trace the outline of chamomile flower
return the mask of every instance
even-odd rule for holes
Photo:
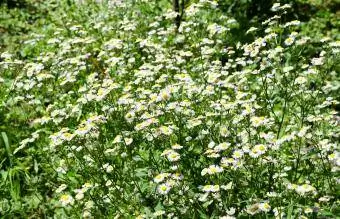
[[[266,124],[268,120],[264,117],[262,117],[253,116],[250,120],[252,124],[254,127],[258,127]]]
[[[182,174],[178,173],[173,173],[175,174],[171,174],[171,178],[175,180],[182,180],[184,176]]]
[[[318,66],[323,65],[324,61],[324,57],[319,57],[321,58],[313,58],[311,61],[314,66]]]
[[[167,173],[160,173],[162,174],[158,174],[155,178],[154,176],[154,182],[157,183],[163,182],[166,178],[167,177],[170,175]]]
[[[74,133],[77,135],[82,136],[83,136],[90,132],[92,127],[89,125],[85,125],[81,127],[80,127],[77,129],[76,129]]]
[[[260,212],[259,204],[257,203],[252,205],[251,205],[247,207],[246,212],[251,215],[254,215]]]
[[[168,154],[167,155],[167,159],[172,162],[174,162],[180,160],[180,154],[174,151],[172,151]]]
[[[159,129],[162,134],[166,135],[170,135],[174,132],[173,131],[170,127],[166,126],[161,126]]]
[[[233,158],[228,158],[224,157],[220,160],[222,161],[220,162],[222,167],[226,167],[235,165],[237,162],[237,160]]]
[[[297,84],[301,85],[306,83],[307,81],[306,77],[301,76],[297,78],[296,77],[295,81]]]
[[[272,7],[271,8],[272,11],[278,11],[280,8],[281,4],[279,3],[274,3]]]
[[[168,90],[164,90],[162,91],[161,91],[158,97],[159,101],[166,101],[170,99],[171,98],[171,94]]]
[[[181,149],[184,147],[178,144],[175,144],[171,146],[173,148],[171,149],[177,150]]]
[[[250,152],[249,155],[254,158],[256,158],[265,153],[266,153],[267,149],[267,148],[268,147],[263,144],[258,144],[257,146],[256,144]]]
[[[168,184],[164,183],[160,185],[157,187],[157,189],[158,193],[162,195],[164,195],[168,194],[171,188]]]
[[[227,127],[225,126],[221,126],[220,129],[220,135],[224,137],[227,137],[229,135],[229,131]]]
[[[72,196],[68,194],[65,194],[61,195],[61,196],[59,200],[64,207],[68,205],[72,205],[74,204],[74,200]]]
[[[243,157],[244,153],[242,150],[235,150],[233,153],[232,157],[236,159],[239,159]]]
[[[319,202],[326,202],[331,201],[329,200],[333,197],[329,196],[324,196],[319,198]]]
[[[291,45],[295,42],[295,38],[291,36],[289,36],[289,37],[285,39],[284,43],[286,46],[290,46]]]
[[[205,168],[201,171],[201,175],[203,176],[207,174],[209,175],[213,175],[214,174],[223,172],[223,168],[217,165],[211,165],[207,168]]]
[[[163,210],[159,210],[153,213],[153,215],[154,217],[158,217],[164,215],[166,212]]]
[[[207,192],[216,192],[220,191],[220,186],[218,185],[205,185],[204,187],[203,185],[202,191]]]
[[[230,147],[231,144],[226,142],[222,143],[221,143],[217,145],[214,149],[214,150],[218,152],[226,150]]]
[[[74,134],[73,134],[66,132],[61,134],[61,139],[68,141],[70,141],[74,138]]]
[[[267,203],[269,202],[265,202],[261,203],[258,205],[260,210],[267,213],[268,212],[271,210],[271,206]]]
[[[310,193],[315,193],[316,191],[315,187],[312,186],[308,184],[304,184],[302,185],[298,185],[295,189],[297,193],[303,196]]]

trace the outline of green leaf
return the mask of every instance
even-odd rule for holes
[[[8,175],[8,171],[1,170],[3,171],[0,172],[1,174],[1,180],[2,178],[1,182],[4,183],[6,182]]]
[[[12,154],[8,139],[7,134],[5,132],[1,132],[2,138],[5,145],[5,147],[10,163],[11,167],[12,165]]]
[[[39,167],[38,168],[38,164],[35,158],[34,161],[34,170],[37,174],[38,173]]]
[[[157,206],[155,207],[155,211],[163,210],[164,208],[162,204],[160,203],[162,202],[158,202]]]
[[[294,207],[295,206],[291,205],[288,207],[287,218],[287,219],[291,219],[292,217]]]
[[[331,212],[324,210],[325,211],[321,211],[320,214],[323,216],[333,216],[335,215]]]
[[[200,214],[200,218],[205,219],[209,217],[205,214],[205,213],[200,210],[198,210],[199,214]]]
[[[139,168],[141,169],[136,169],[136,176],[142,178],[149,175],[148,174],[148,173],[146,169],[143,169]]]
[[[203,206],[205,208],[206,208],[213,203],[213,200],[211,200],[209,201],[204,203]]]

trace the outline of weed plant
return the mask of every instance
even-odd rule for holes
[[[221,11],[216,2],[208,0],[193,1],[186,6],[179,29],[174,22],[176,15],[168,1],[135,0],[116,1],[77,1],[75,5],[67,1],[57,1],[47,15],[50,22],[43,23],[19,46],[21,54],[13,54],[10,49],[1,53],[0,72],[0,117],[6,126],[1,126],[1,148],[0,216],[7,218],[80,218],[319,218],[335,218],[339,213],[339,117],[336,110],[339,98],[339,42],[329,37],[312,38],[300,32],[302,23],[298,20],[287,20],[285,16],[292,7],[288,4],[275,3],[271,8],[272,15],[245,32],[250,42],[238,42],[234,34],[240,25],[232,15]]]

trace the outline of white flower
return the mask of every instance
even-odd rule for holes
[[[242,156],[243,158],[244,152],[241,150],[235,150],[233,153],[232,157],[236,159],[240,159]]]
[[[294,21],[288,22],[284,25],[285,27],[292,26],[296,26],[300,25],[301,22],[297,20],[292,20]]]
[[[234,183],[230,182],[226,185],[221,185],[221,189],[225,190],[229,190],[232,189],[233,185],[233,184]]]
[[[250,152],[249,155],[252,157],[256,158],[263,154],[267,151],[267,146],[266,146],[262,144],[258,144],[257,146],[256,144]]]
[[[85,218],[91,218],[91,213],[89,211],[85,210],[82,215],[84,219]]]
[[[211,165],[207,168],[205,168],[201,171],[201,175],[203,176],[207,174],[212,175],[218,173],[223,172],[223,168],[217,165]]]
[[[80,191],[80,192],[77,193],[75,197],[77,200],[80,200],[84,198],[84,193]]]
[[[220,129],[220,135],[224,137],[227,137],[229,135],[229,131],[227,127],[225,126],[221,126]]]
[[[170,135],[174,132],[173,131],[170,127],[166,126],[161,126],[159,129],[160,132],[165,135]]]
[[[178,169],[178,165],[174,165],[169,168],[174,171]]]
[[[236,217],[228,215],[224,216],[222,216],[218,219],[236,219]]]
[[[155,212],[154,211],[153,216],[158,217],[165,214],[166,212],[162,210],[159,210]]]
[[[294,37],[289,36],[284,42],[285,45],[288,46],[292,45],[294,43],[295,39]]]
[[[174,144],[173,146],[172,144],[172,149],[176,150],[181,149],[184,147],[178,144]]]
[[[257,204],[254,204],[250,206],[247,207],[246,212],[249,214],[254,215],[260,212],[259,205],[260,204],[255,203]]]
[[[309,214],[313,212],[313,209],[308,207],[304,209],[304,213]]]
[[[172,151],[168,154],[167,155],[168,160],[174,162],[174,161],[178,161],[180,158],[180,154],[174,151]]]
[[[169,90],[162,90],[159,95],[158,98],[159,101],[166,101],[170,99],[171,97],[171,92],[170,94]]]
[[[109,165],[106,167],[106,172],[109,173],[111,173],[113,170],[113,166]]]
[[[317,66],[322,65],[323,65],[324,61],[324,58],[322,57],[318,58],[314,58],[311,60],[312,64]]]
[[[68,205],[73,205],[74,201],[74,200],[72,196],[67,194],[63,194],[60,198],[60,203],[61,201],[62,206],[64,206],[64,207]]]
[[[274,3],[272,7],[271,8],[272,11],[278,11],[280,8],[280,3]]]
[[[291,71],[295,68],[292,66],[286,66],[282,69],[284,73],[286,73]]]
[[[268,119],[264,118],[266,117],[262,117],[253,116],[250,120],[252,124],[254,127],[258,127],[264,125],[268,122]]]
[[[168,184],[164,183],[160,185],[157,187],[158,192],[163,195],[165,195],[169,192],[171,188]]]
[[[329,196],[322,196],[324,197],[320,197],[319,200],[321,202],[327,202],[333,197]]]
[[[230,215],[234,215],[236,211],[236,209],[232,207],[229,209],[228,209],[226,213],[230,216]]]
[[[160,182],[164,181],[165,178],[169,176],[169,173],[160,173],[162,174],[158,174],[154,179],[155,184],[156,183],[160,183]]]
[[[202,191],[207,192],[216,192],[220,191],[220,186],[218,185],[205,185],[202,189]]]
[[[60,193],[66,189],[67,187],[67,185],[66,184],[62,184],[57,188],[56,193]]]
[[[271,210],[271,206],[266,202],[262,203],[259,204],[259,209],[264,212],[269,212]]]
[[[108,187],[112,185],[112,181],[111,180],[107,180],[109,181],[106,181],[105,186],[107,186]]]
[[[74,136],[75,135],[67,132],[63,133],[62,133],[60,137],[62,140],[71,141],[73,138]]]
[[[233,158],[229,158],[223,157],[221,160],[221,165],[224,167],[226,167],[230,165],[232,166],[236,164],[237,162],[237,160]]]
[[[308,184],[304,184],[302,185],[298,185],[295,189],[296,192],[303,196],[307,193],[316,192],[316,189],[312,186]]]
[[[168,19],[172,19],[176,18],[179,14],[177,12],[170,10],[169,9],[166,13],[165,15],[164,13],[165,18]]]
[[[214,148],[215,151],[220,152],[218,151],[223,151],[229,148],[230,147],[230,143],[223,142],[225,143],[221,143]]]
[[[226,31],[228,29],[215,23],[212,24],[210,24],[207,28],[208,31],[210,35],[211,36],[215,35],[216,33],[220,34],[218,33],[222,33]]]
[[[171,178],[175,180],[182,180],[183,179],[183,175],[179,173],[175,173],[171,175]]]
[[[125,119],[128,120],[126,121],[130,123],[133,122],[134,118],[135,120],[135,112],[133,111],[128,112],[125,116]]]
[[[258,28],[254,27],[251,27],[251,28],[247,30],[246,34],[256,31]]]
[[[114,138],[113,143],[118,143],[122,142],[122,136],[120,135],[118,135]]]
[[[131,138],[124,138],[125,143],[126,145],[130,145],[133,141],[133,139]]]
[[[80,126],[77,130],[76,129],[74,133],[77,135],[81,136],[85,135],[91,131],[91,127],[90,125],[86,125],[81,127]]]

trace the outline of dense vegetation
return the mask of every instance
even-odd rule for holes
[[[183,0],[174,5],[175,0],[111,0],[107,1],[65,0],[6,0],[0,6],[0,218],[334,218],[339,216],[339,85],[339,1],[299,0],[295,1],[235,0]]]

